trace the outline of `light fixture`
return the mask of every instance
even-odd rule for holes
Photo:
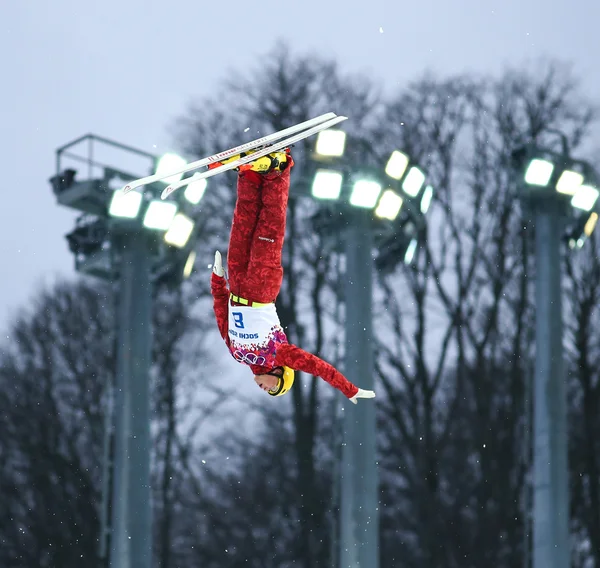
[[[525,182],[530,185],[540,186],[544,187],[548,185],[554,170],[554,165],[549,161],[541,159],[532,159],[525,173]]]
[[[107,241],[108,236],[108,232],[105,220],[101,219],[85,224],[77,226],[72,232],[66,235],[66,238],[71,252],[77,255],[81,254],[86,255],[90,255],[102,249]]]
[[[52,186],[54,193],[58,194],[68,189],[72,186],[75,181],[77,171],[69,168],[64,170],[63,172],[54,176],[49,180]]]
[[[412,197],[416,197],[421,189],[425,180],[425,175],[418,167],[414,166],[409,169],[409,170],[403,182],[402,187],[403,191],[408,195]]]
[[[315,175],[312,186],[312,196],[318,199],[330,199],[334,200],[339,198],[341,192],[343,177],[341,173],[331,170],[318,170]]]
[[[317,137],[315,148],[316,155],[330,157],[340,157],[344,154],[346,138],[346,134],[344,131],[332,129],[320,131]]]
[[[584,233],[587,237],[591,236],[597,224],[599,216],[597,212],[592,212],[586,223],[584,227]]]
[[[568,244],[571,249],[582,248],[587,240],[592,234],[598,222],[599,216],[596,211],[592,211],[587,218],[583,217],[578,218],[576,224],[570,228],[568,238]]]
[[[593,209],[600,194],[599,190],[589,185],[581,185],[571,199],[571,204],[574,208],[581,209],[585,211],[590,211]]]
[[[426,214],[429,209],[433,196],[433,188],[430,184],[425,189],[422,196],[420,204],[420,209],[423,214]]]
[[[363,179],[359,179],[354,184],[350,198],[350,204],[357,207],[368,208],[373,208],[376,204],[382,189],[380,184],[375,181]]]
[[[160,158],[157,165],[155,174],[162,176],[169,176],[161,180],[162,183],[170,184],[179,181],[183,174],[181,173],[173,173],[182,168],[187,164],[186,160],[176,154],[171,153],[167,153]],[[168,175],[172,173],[174,175]]]
[[[562,172],[556,185],[557,192],[573,196],[577,192],[578,188],[582,185],[584,180],[584,176],[578,172],[568,170]]]
[[[196,181],[191,181],[187,186],[184,192],[184,196],[187,201],[196,206],[201,200],[205,192],[207,185],[207,181],[205,177],[201,179]],[[193,180],[200,174],[196,173],[190,178]]]
[[[387,190],[383,193],[375,211],[375,215],[381,218],[392,220],[396,218],[401,209],[403,202],[402,197],[392,190]]]
[[[405,154],[401,152],[396,150],[391,155],[388,161],[385,169],[385,173],[392,178],[397,180],[401,179],[405,172],[409,162],[409,158]]]
[[[190,252],[184,266],[183,273],[183,278],[186,279],[190,276],[193,270],[196,258],[196,252],[194,251],[190,251]]]
[[[149,205],[144,216],[143,224],[147,229],[164,230],[169,229],[177,211],[177,206],[176,202],[157,200],[152,200]]]
[[[173,217],[169,227],[164,237],[166,243],[179,248],[185,247],[194,229],[194,221],[182,213],[179,213]]]
[[[413,262],[417,247],[418,242],[416,238],[413,238],[410,242],[405,253],[404,258],[404,264],[409,265]]]
[[[109,206],[108,212],[111,217],[133,219],[137,217],[142,203],[142,194],[139,192],[131,192],[124,194],[122,190],[115,190],[112,195]]]

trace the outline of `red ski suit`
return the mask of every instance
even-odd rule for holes
[[[238,176],[237,195],[227,257],[229,290],[225,278],[212,273],[211,288],[214,302],[213,306],[220,333],[235,359],[249,366],[255,375],[264,374],[279,366],[284,366],[322,378],[350,399],[358,392],[358,388],[330,364],[288,342],[284,332],[279,326],[274,326],[267,345],[256,346],[253,351],[239,351],[232,344],[232,337],[237,335],[236,331],[229,329],[230,309],[235,311],[240,304],[229,298],[231,294],[250,301],[265,304],[274,303],[278,295],[283,277],[281,258],[284,239],[291,166],[282,172],[262,174],[252,171],[240,172]],[[249,308],[256,311],[262,308]]]

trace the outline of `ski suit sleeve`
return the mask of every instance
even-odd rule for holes
[[[228,342],[228,311],[229,291],[226,284],[225,278],[218,276],[213,271],[211,278],[211,291],[213,298],[213,308],[220,334],[225,341]]]
[[[285,344],[278,347],[275,364],[287,366],[297,371],[305,372],[314,376],[319,376],[332,386],[341,391],[347,398],[351,398],[358,392],[358,388],[353,384],[341,373],[334,367],[313,354],[307,352],[292,344]]]

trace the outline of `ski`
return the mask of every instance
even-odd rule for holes
[[[161,196],[163,200],[176,190],[198,180],[208,178],[251,162],[270,153],[283,149],[299,141],[342,122],[348,118],[344,116],[336,116],[329,120],[283,140],[264,147],[249,155],[234,161],[194,175],[166,187]]]
[[[122,188],[124,194],[142,186],[150,184],[172,176],[182,174],[211,164],[223,160],[240,153],[263,146],[268,145],[280,139],[325,122],[337,117],[336,113],[330,112],[298,124],[243,144],[237,147],[226,150],[196,161],[188,163],[182,168],[160,175],[154,174],[131,182]]]

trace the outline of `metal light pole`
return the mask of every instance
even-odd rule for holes
[[[150,475],[150,378],[152,334],[153,282],[178,286],[193,270],[194,221],[186,213],[202,199],[206,184],[193,183],[179,196],[167,203],[157,198],[165,185],[147,185],[143,191],[126,194],[112,187],[117,183],[119,187],[137,176],[97,163],[94,158],[95,144],[123,152],[127,161],[140,157],[151,164],[153,171],[172,172],[185,160],[169,153],[160,159],[146,152],[94,135],[86,135],[58,149],[56,159],[57,174],[50,180],[58,203],[84,213],[78,218],[76,228],[67,237],[77,271],[111,282],[118,282],[118,299],[116,303],[117,337],[116,353],[117,357],[116,384],[108,387],[108,401],[114,400],[114,416],[110,416],[111,405],[107,404],[102,505],[100,509],[101,530],[99,552],[101,560],[106,560],[107,536],[111,535],[109,560],[111,568],[150,568],[152,563],[152,529]],[[88,164],[87,179],[78,179],[76,170],[63,167],[65,159]],[[87,156],[82,156],[74,150],[84,143],[87,148]],[[110,428],[111,419],[114,419],[114,429]]]
[[[343,216],[333,222],[334,229],[345,236],[346,251],[345,294],[345,374],[351,382],[369,391],[374,389],[374,362],[372,312],[372,280],[375,269],[373,254],[375,240],[374,229],[378,226],[378,247],[382,242],[382,234],[387,235],[396,246],[389,250],[392,263],[403,256],[406,264],[411,264],[416,248],[415,223],[423,220],[432,198],[434,188],[425,185],[426,175],[406,154],[397,150],[391,154],[384,169],[369,167],[360,168],[348,167],[342,160],[345,150],[346,136],[344,132],[330,129],[318,135],[313,158],[319,165],[314,173],[311,194],[318,201],[345,202],[342,208]],[[340,499],[338,556],[334,560],[336,568],[379,568],[379,512],[378,467],[376,459],[376,405],[369,401],[361,401],[356,405],[346,400],[343,407],[343,440],[340,469]],[[340,226],[339,222],[346,219],[349,224]],[[351,177],[352,183],[343,181]],[[388,187],[391,182],[395,189]]]
[[[116,386],[114,480],[113,501],[112,505],[113,519],[110,559],[110,568],[151,568],[150,445],[149,419],[150,411],[149,380],[151,362],[152,326],[151,318],[152,307],[151,263],[149,245],[150,236],[141,231],[124,233],[116,238],[121,253],[120,284],[121,291],[118,315],[117,382]]]
[[[536,301],[536,362],[534,378],[534,537],[533,568],[566,568],[570,565],[567,426],[567,399],[563,363],[563,330],[561,292],[561,237],[564,227],[564,203],[554,198],[535,203]]]
[[[375,405],[362,401],[355,406],[349,401],[344,401],[343,425],[344,429],[341,472],[340,537],[339,568],[379,568],[379,529],[378,478],[376,458],[376,422]],[[372,211],[358,209],[351,212],[351,221],[346,232],[346,285],[345,289],[346,323],[345,373],[350,381],[372,391],[374,384],[374,366],[372,324],[372,278],[373,274],[372,241]]]
[[[534,217],[536,272],[535,282],[536,314],[535,336],[536,348],[533,394],[533,568],[569,568],[570,562],[567,396],[563,359],[562,272],[562,240],[570,233],[571,247],[580,247],[591,234],[598,218],[597,207],[600,191],[593,185],[596,175],[587,163],[570,159],[567,139],[559,133],[562,139],[562,154],[532,144],[515,150],[513,160],[519,175],[524,175],[520,185],[525,203],[530,206]]]

